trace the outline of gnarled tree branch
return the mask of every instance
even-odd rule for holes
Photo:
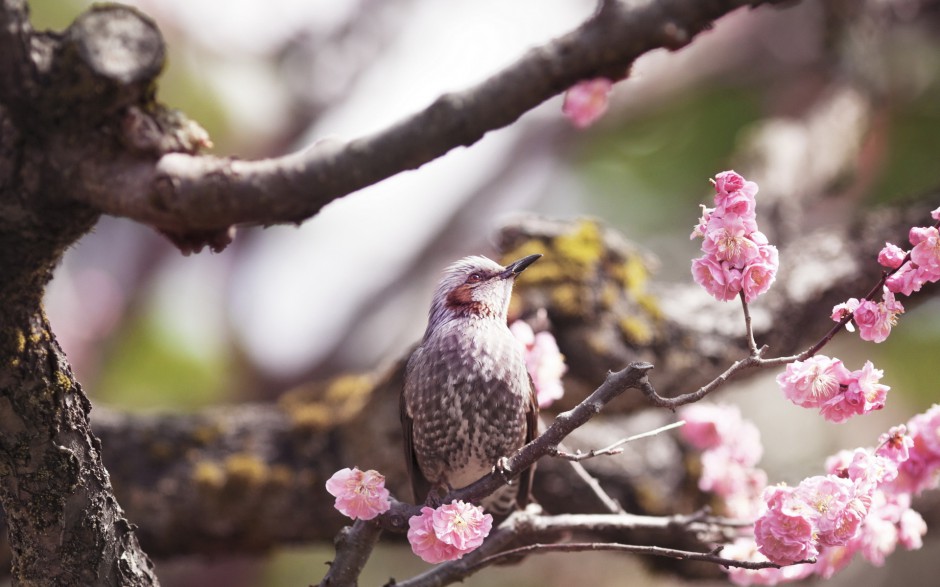
[[[219,232],[238,224],[298,223],[312,216],[330,201],[406,170],[415,169],[459,146],[471,146],[488,132],[509,125],[526,112],[582,80],[600,76],[621,80],[637,57],[655,48],[680,49],[719,17],[739,7],[772,2],[740,0],[661,0],[647,3],[609,3],[604,10],[572,32],[527,53],[520,61],[467,90],[443,95],[427,108],[375,134],[344,143],[329,140],[281,158],[253,161],[173,153],[155,159],[126,156],[110,161],[92,159],[83,163],[78,170],[84,188],[74,196],[108,214],[124,216],[176,234]]]

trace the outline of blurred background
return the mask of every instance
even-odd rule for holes
[[[764,119],[800,117],[831,84],[851,78],[875,97],[869,129],[859,152],[865,174],[855,182],[854,205],[872,205],[930,193],[940,187],[940,42],[937,3],[927,0],[814,1],[733,13],[680,52],[655,51],[638,60],[629,78],[614,86],[609,113],[589,130],[578,131],[562,116],[560,96],[475,145],[336,201],[302,227],[243,228],[225,252],[184,257],[160,235],[129,221],[105,217],[66,257],[48,292],[46,307],[55,331],[93,403],[128,410],[193,410],[221,403],[270,400],[300,382],[353,370],[373,369],[400,356],[423,333],[427,308],[441,267],[466,254],[493,254],[493,230],[520,210],[567,218],[597,216],[661,258],[659,281],[689,281],[689,262],[699,247],[687,237],[709,195],[708,177],[735,164],[742,147]],[[347,0],[139,0],[131,3],[156,20],[169,45],[169,61],[158,92],[162,101],[186,113],[209,131],[217,154],[251,158],[276,156],[331,137],[345,140],[372,133],[425,106],[442,93],[469,87],[516,60],[529,48],[569,31],[593,13],[596,2],[582,0]],[[841,447],[872,443],[879,432],[938,401],[934,363],[940,351],[940,304],[934,299],[905,316],[889,343],[875,347],[842,337],[833,351],[852,365],[872,357],[894,390],[884,412],[841,426],[825,425],[817,415],[785,403],[766,377],[723,395],[723,400],[738,401],[763,432],[770,480],[795,482],[822,469],[821,458]],[[263,559],[156,561],[164,585],[304,585],[320,580],[333,549],[325,546],[281,551]],[[653,584],[654,579],[628,556],[578,554],[539,557],[515,568],[486,571],[466,582],[471,585]],[[895,554],[883,570],[856,563],[830,584],[931,585],[940,572],[934,529],[921,552]],[[383,584],[390,575],[406,578],[424,567],[405,547],[383,547],[371,561],[362,584]],[[69,0],[31,0],[35,27],[62,30],[91,3]],[[847,27],[837,20],[863,4],[870,13]],[[837,207],[821,209],[824,221],[839,221]],[[658,585],[680,584],[677,578],[657,577]],[[794,429],[805,442],[793,446]]]

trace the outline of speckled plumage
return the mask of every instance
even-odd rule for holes
[[[401,411],[405,440],[405,451],[416,499],[421,504],[432,491],[437,495],[468,485],[493,470],[500,458],[508,455],[536,436],[537,406],[531,380],[526,370],[522,349],[507,327],[507,312],[514,277],[539,256],[531,256],[504,267],[484,257],[468,257],[448,267],[434,297],[424,338],[409,360],[401,402]],[[518,484],[503,488],[482,502],[493,513],[506,513],[516,502],[523,506],[528,498],[532,469],[522,473]]]

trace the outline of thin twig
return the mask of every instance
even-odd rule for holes
[[[610,455],[617,455],[623,452],[619,447],[627,443],[644,438],[650,437],[675,428],[683,426],[686,422],[682,420],[645,432],[621,439],[606,447],[598,449],[593,449],[587,452],[581,452],[579,449],[575,454],[558,449],[549,452],[549,455],[576,462],[599,456]]]
[[[483,559],[476,564],[481,567],[495,564],[527,554],[539,554],[551,552],[615,551],[666,557],[684,560],[710,562],[726,567],[736,567],[745,569],[756,570],[771,568],[780,568],[782,566],[768,561],[763,562],[743,561],[725,558],[718,555],[720,548],[710,552],[699,552],[652,546],[596,542],[582,543],[543,544],[538,543],[511,549]],[[794,564],[814,563],[816,560],[805,560]]]
[[[575,473],[586,483],[592,492],[599,500],[609,512],[615,514],[624,513],[625,511],[619,502],[608,494],[601,486],[598,480],[585,469],[583,465],[576,461],[572,461],[570,464]]]
[[[743,288],[739,294],[742,305],[743,314],[744,315],[747,341],[751,356],[760,357],[760,351],[757,347],[754,336],[751,317],[748,304],[746,300]]]

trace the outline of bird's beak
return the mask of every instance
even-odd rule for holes
[[[503,278],[514,278],[542,256],[541,254],[534,254],[525,257],[513,262],[506,266],[505,270],[499,275]]]

